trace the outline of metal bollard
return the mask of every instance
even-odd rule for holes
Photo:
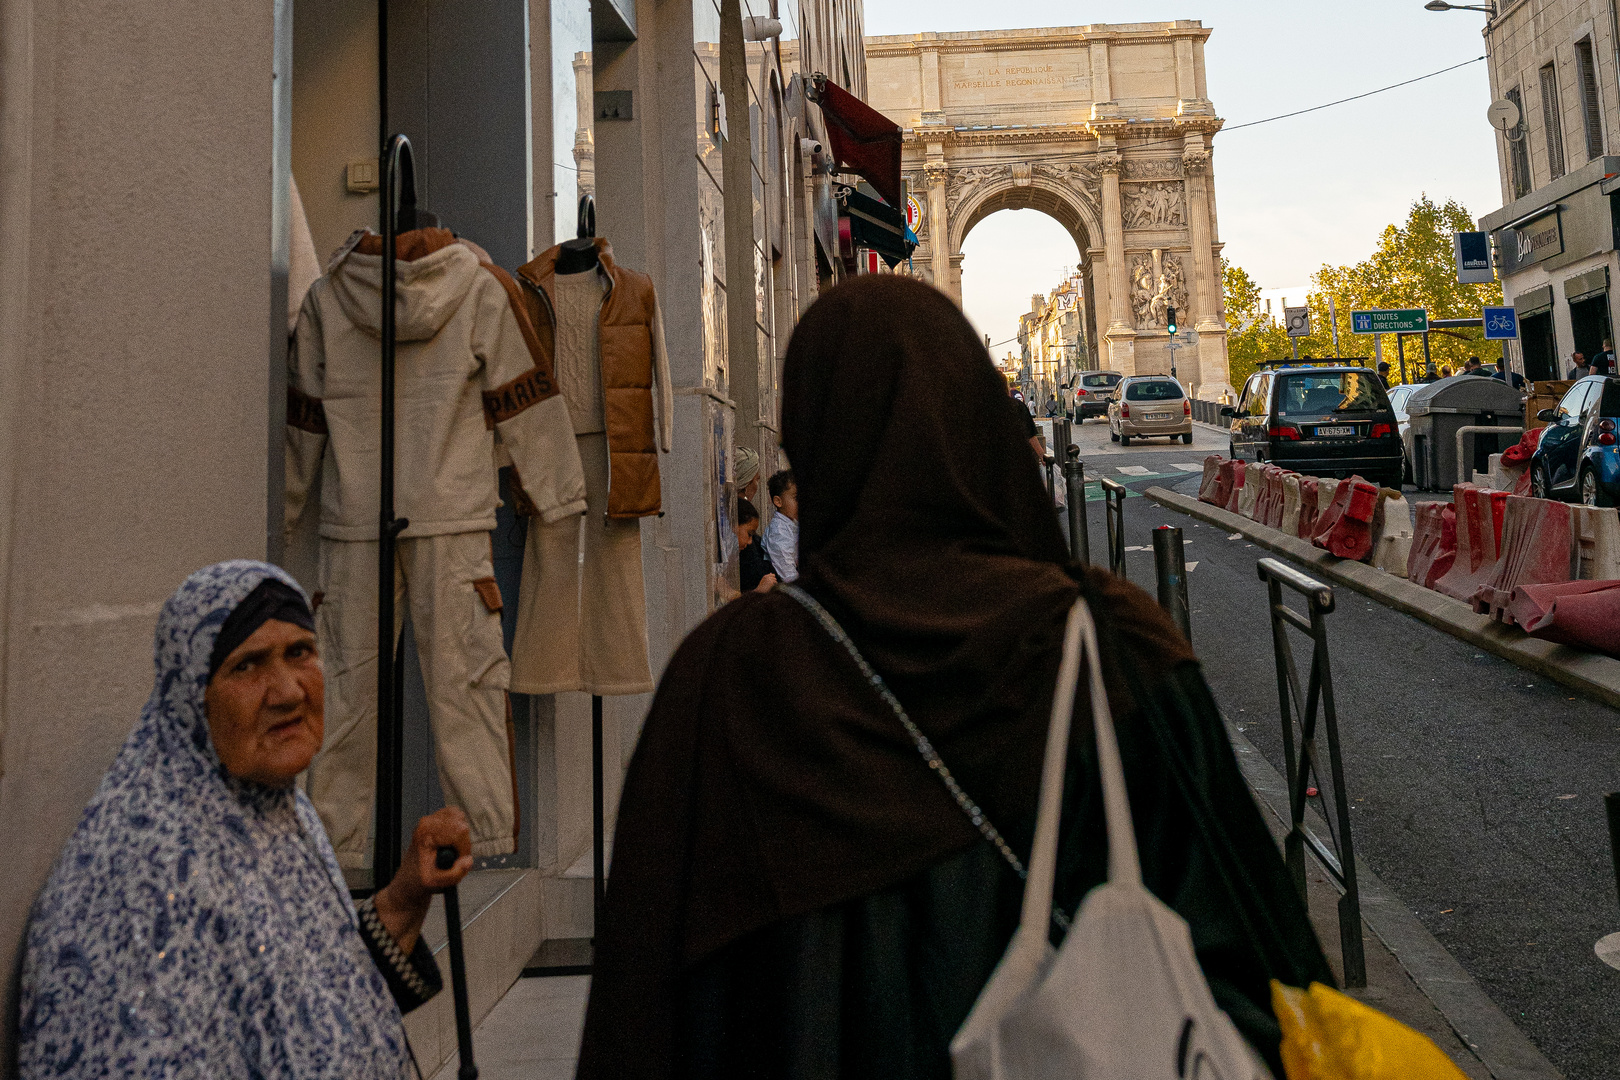
[[[1616,874],[1617,889],[1620,889],[1620,792],[1606,794],[1605,800],[1611,845],[1611,855]]]
[[[1110,572],[1128,580],[1125,553],[1124,504],[1129,492],[1125,486],[1105,477],[1100,480],[1105,502],[1105,521],[1107,528],[1108,562]]]
[[[1067,491],[1067,508],[1070,537],[1070,553],[1073,560],[1082,564],[1090,564],[1089,529],[1085,508],[1085,483],[1083,470],[1084,466],[1079,457],[1079,447],[1072,442],[1068,445],[1063,470]]]
[[[1158,598],[1159,603],[1170,615],[1172,620],[1190,643],[1191,637],[1190,614],[1182,529],[1167,525],[1162,525],[1152,530]]]

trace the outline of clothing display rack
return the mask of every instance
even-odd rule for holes
[[[384,175],[379,191],[379,226],[382,240],[380,353],[381,410],[378,557],[378,649],[377,748],[372,889],[385,888],[399,869],[404,853],[403,790],[403,635],[395,636],[395,575],[396,541],[410,522],[395,515],[396,256],[398,235],[418,228],[414,158],[409,139],[403,133],[388,134],[388,0],[378,0],[379,139]],[[478,1072],[474,1059],[459,898],[454,886],[444,896],[459,1058],[458,1080],[477,1080]],[[440,848],[435,862],[441,871],[455,865],[455,848]]]

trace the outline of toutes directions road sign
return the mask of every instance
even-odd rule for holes
[[[1428,331],[1428,317],[1425,309],[1381,309],[1377,310],[1354,310],[1351,314],[1353,332],[1359,334],[1405,333],[1419,333]]]

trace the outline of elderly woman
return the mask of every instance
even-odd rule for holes
[[[237,560],[205,568],[189,577],[164,606],[155,632],[155,686],[139,721],[88,807],[34,907],[26,939],[18,1044],[21,1077],[159,1076],[170,1077],[400,1078],[411,1060],[400,1016],[440,989],[436,965],[419,935],[432,893],[456,884],[471,867],[469,827],[458,810],[444,810],[420,822],[399,872],[388,886],[355,908],[316,813],[293,782],[322,744],[324,685],[309,605],[289,576],[267,564]],[[455,846],[462,856],[448,872],[434,866],[438,847]]]

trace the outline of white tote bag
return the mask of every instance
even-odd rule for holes
[[[1070,610],[1046,748],[1037,824],[1019,927],[998,967],[952,1042],[953,1074],[959,1080],[1257,1080],[1272,1075],[1214,1001],[1195,956],[1186,922],[1144,888],[1116,737],[1103,683],[1095,627],[1084,598]],[[1088,893],[1059,950],[1050,947],[1049,932],[1069,734],[1082,648],[1087,661],[1109,843],[1109,880]]]

